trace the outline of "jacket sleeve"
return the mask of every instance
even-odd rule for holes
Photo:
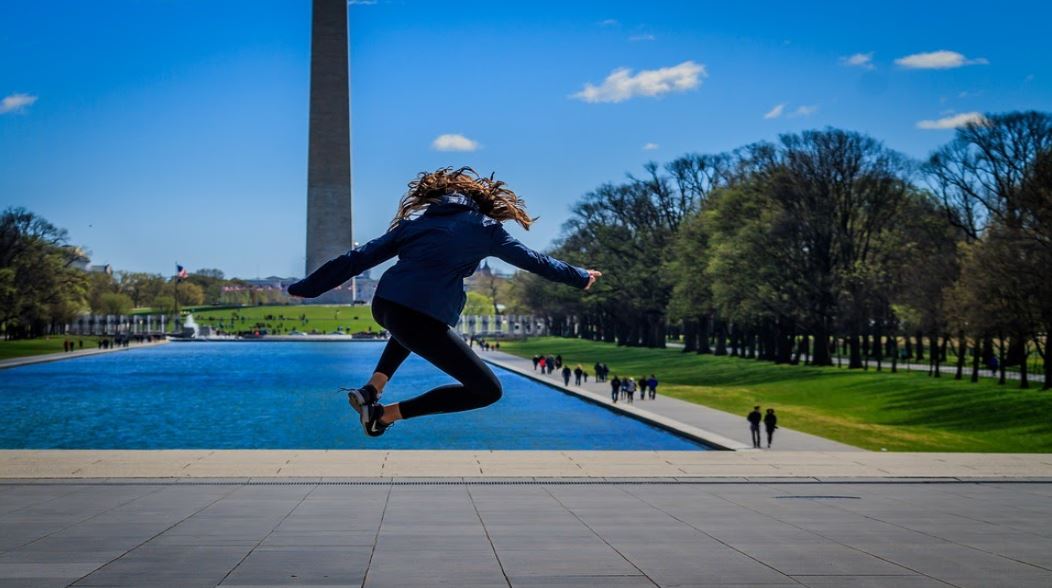
[[[573,266],[567,263],[531,249],[510,235],[501,225],[497,225],[494,230],[492,246],[490,254],[521,269],[534,273],[549,280],[570,285],[579,288],[583,288],[588,284],[589,276],[585,269]]]
[[[399,236],[402,226],[400,225],[381,236],[363,245],[329,261],[303,279],[290,285],[287,292],[291,295],[308,298],[314,298],[342,284],[358,274],[395,256],[398,252]]]

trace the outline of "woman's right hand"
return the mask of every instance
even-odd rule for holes
[[[602,275],[601,271],[590,269],[587,270],[589,276],[589,280],[587,284],[584,288],[584,290],[588,290]]]

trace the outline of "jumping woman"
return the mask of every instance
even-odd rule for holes
[[[312,298],[340,285],[360,273],[397,255],[399,260],[380,279],[372,304],[373,318],[391,334],[368,384],[348,392],[349,403],[359,414],[363,428],[368,436],[381,436],[394,421],[439,413],[452,413],[484,407],[502,398],[500,381],[453,329],[466,302],[463,279],[473,274],[483,257],[493,256],[553,281],[587,289],[602,275],[599,271],[582,269],[530,249],[510,235],[501,224],[511,219],[528,230],[534,220],[527,213],[523,201],[501,181],[477,175],[471,168],[443,168],[431,173],[424,172],[411,182],[387,233],[330,261],[288,289],[290,295]],[[416,353],[457,380],[458,384],[441,385],[416,397],[386,406],[379,403],[383,389],[410,352]]]

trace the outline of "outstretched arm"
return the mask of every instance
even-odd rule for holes
[[[350,251],[327,262],[304,279],[290,285],[287,291],[290,295],[309,298],[314,298],[340,285],[364,271],[396,255],[398,250],[398,235],[400,227],[396,228],[356,249]]]
[[[589,270],[573,266],[567,263],[531,249],[510,235],[503,227],[498,225],[494,230],[493,244],[491,251],[492,255],[519,268],[539,275],[549,280],[585,289],[589,288],[602,273],[595,270]]]

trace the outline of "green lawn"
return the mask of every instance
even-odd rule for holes
[[[25,340],[0,340],[0,359],[7,359],[11,358],[63,352],[63,342],[67,338],[56,336]],[[97,349],[96,337],[88,336],[78,336],[68,338],[76,342],[82,340],[84,344],[84,349]]]
[[[626,348],[604,343],[542,336],[522,342],[502,342],[501,349],[525,357],[538,353],[562,354],[565,362],[584,364],[590,373],[595,361],[606,361],[613,373],[637,377],[654,372],[661,382],[658,392],[744,416],[756,404],[777,409],[785,426],[868,449],[896,451],[1041,452],[1052,452],[1052,392],[1021,390],[1012,385],[998,386],[995,380],[985,379],[976,384],[947,377],[931,378],[921,373],[897,373],[783,365],[746,359],[689,354],[677,350]]]
[[[193,312],[194,319],[200,325],[210,325],[228,332],[249,331],[258,323],[263,323],[270,333],[285,334],[295,329],[303,332],[334,333],[339,326],[351,333],[371,330],[375,332],[381,330],[378,324],[373,320],[369,306],[355,306],[293,305],[291,306],[261,306],[230,309],[202,310]],[[299,320],[302,315],[306,315],[306,322]],[[224,321],[220,327],[220,320]]]

